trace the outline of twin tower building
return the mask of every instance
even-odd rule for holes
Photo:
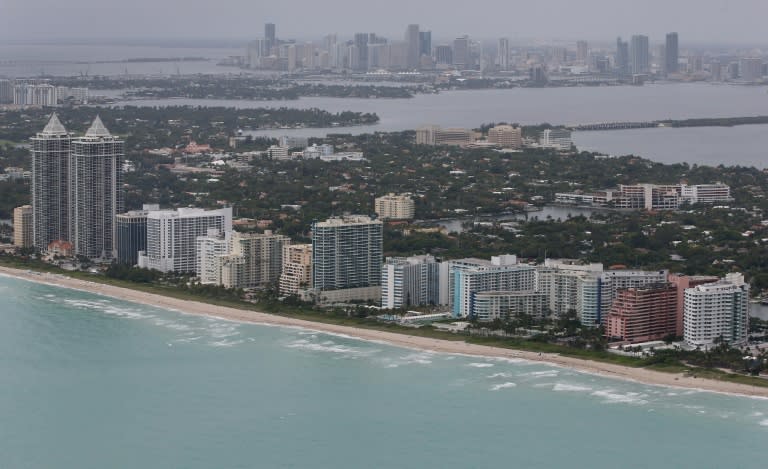
[[[67,244],[73,255],[96,259],[110,259],[114,257],[115,245],[115,215],[124,211],[122,163],[124,159],[124,141],[111,135],[97,115],[84,136],[76,137],[68,133],[54,112],[43,130],[31,139],[32,153],[32,196],[34,247],[41,252],[48,252],[51,245]]]

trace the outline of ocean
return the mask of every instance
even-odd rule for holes
[[[554,467],[765,468],[765,442],[768,438],[768,400],[652,386],[604,378],[531,362],[468,357],[411,350],[305,330],[236,323],[184,314],[75,291],[0,276],[0,467],[17,468],[415,468]]]

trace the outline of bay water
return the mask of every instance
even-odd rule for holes
[[[17,468],[306,468],[478,468],[482,467],[703,468],[765,468],[765,443],[768,439],[768,400],[741,397],[618,381],[536,363],[442,354],[400,348],[307,330],[237,323],[211,318],[197,317],[72,290],[0,276],[0,467]]]

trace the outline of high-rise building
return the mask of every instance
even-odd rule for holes
[[[145,204],[142,210],[133,210],[116,216],[116,238],[115,242],[116,252],[116,259],[118,263],[124,264],[132,266],[138,264],[138,252],[146,250],[147,236],[147,212],[160,210],[158,205]]]
[[[271,49],[277,45],[276,34],[276,28],[275,24],[271,23],[265,23],[265,31],[264,35],[266,52],[265,55],[269,55],[271,53]]]
[[[603,264],[585,264],[571,260],[546,259],[545,264],[536,269],[536,291],[547,295],[549,302],[549,310],[556,315],[563,315],[573,312],[578,316],[582,324],[589,327],[599,325],[601,317],[601,276],[603,272]]]
[[[510,69],[509,63],[510,53],[509,38],[500,38],[498,42],[497,55],[497,64],[500,70],[506,71]]]
[[[738,65],[739,73],[741,80],[747,82],[758,82],[763,80],[763,68],[764,64],[762,59],[753,57],[749,58],[741,58]]]
[[[684,299],[684,340],[689,346],[707,348],[715,344],[719,341],[733,345],[743,345],[747,341],[749,329],[749,285],[745,282],[742,274],[733,273],[727,274],[725,278],[717,282],[704,284],[685,290]]]
[[[488,130],[488,142],[499,146],[503,148],[518,149],[522,147],[522,130],[520,127],[516,127],[509,125],[498,125]]]
[[[471,63],[470,56],[470,42],[468,36],[463,36],[456,38],[453,42],[453,47],[452,52],[453,64],[456,68],[461,70],[470,68]]]
[[[295,295],[302,289],[310,288],[312,269],[312,244],[290,244],[284,245],[282,258],[283,262],[282,269],[280,276],[279,287],[281,295]]]
[[[432,55],[432,38],[431,31],[419,31],[420,38],[419,42],[420,46],[420,55],[423,56],[428,56],[428,57]]]
[[[710,72],[710,80],[717,82],[722,81],[722,63],[716,60],[710,62],[709,70]]]
[[[713,283],[719,281],[718,277],[712,276],[690,276],[679,274],[668,274],[668,282],[675,285],[677,294],[676,316],[675,335],[681,338],[684,334],[684,307],[685,291],[690,288],[709,283]]]
[[[619,339],[633,343],[659,340],[675,334],[676,322],[677,290],[675,286],[667,283],[663,283],[618,290],[607,317],[606,336],[615,339]]]
[[[44,252],[51,242],[61,240],[70,241],[70,155],[71,137],[54,112],[43,130],[31,139],[32,167],[32,199],[35,248]]]
[[[13,88],[13,82],[9,79],[0,79],[0,104],[5,104],[13,102],[14,95]]]
[[[435,59],[437,64],[442,65],[449,65],[453,63],[453,56],[452,47],[449,45],[438,45],[435,49]]]
[[[516,256],[512,255],[493,256],[490,261],[472,258],[448,261],[449,281],[449,303],[454,317],[470,317],[474,315],[476,293],[493,291],[500,292],[530,292],[535,290],[536,280],[536,272],[534,267],[517,263]]]
[[[589,55],[589,50],[587,41],[577,41],[576,48],[576,60],[581,64],[586,65],[588,61]]]
[[[617,48],[615,58],[615,65],[616,71],[619,76],[626,76],[629,72],[629,45],[627,41],[622,41],[621,37],[617,37]]]
[[[116,215],[123,212],[123,180],[122,167],[124,159],[124,142],[118,138],[111,135],[97,116],[84,136],[72,139],[70,163],[71,219],[71,239],[77,256],[106,259],[114,257],[116,232],[115,219]]]
[[[357,70],[366,70],[368,67],[368,51],[369,33],[356,33],[354,36],[354,42],[356,57],[354,62],[350,62],[350,68]]]
[[[409,24],[405,34],[405,41],[407,45],[407,54],[406,67],[409,69],[419,69],[421,52],[419,24]]]
[[[670,74],[676,73],[680,70],[678,64],[679,58],[679,54],[678,33],[674,32],[666,34],[665,51],[665,65],[664,69],[665,73]]]
[[[231,251],[221,259],[221,285],[227,288],[253,288],[269,286],[278,282],[282,266],[283,248],[291,243],[289,237],[268,232],[262,233],[246,233],[234,232],[231,237]]]
[[[375,198],[375,213],[383,220],[408,220],[414,218],[414,200],[408,195],[404,194],[398,195],[391,193],[381,197]]]
[[[383,223],[379,220],[374,220],[369,217],[360,215],[330,218],[323,222],[315,222],[312,226],[312,285],[314,289],[322,291],[338,290],[379,286],[381,282],[381,272],[383,241]]]
[[[216,233],[221,235],[232,230],[232,209],[228,208],[207,211],[199,208],[181,208],[177,210],[168,210],[152,211],[147,214],[147,250],[139,252],[138,267],[148,268],[165,272],[180,272],[193,273],[198,271],[197,237],[210,235],[209,229],[214,228]]]
[[[406,257],[399,257],[387,258],[381,270],[382,279],[381,283],[382,287],[381,308],[393,309],[411,306],[419,306],[447,304],[447,277],[448,265],[437,261],[432,255]]]
[[[46,83],[35,84],[25,83],[14,85],[13,103],[20,106],[30,106],[53,107],[57,106],[59,100],[56,86]]]
[[[196,240],[196,249],[198,258],[196,275],[201,284],[208,285],[223,285],[223,263],[230,251],[231,247],[231,238],[232,232],[220,233],[217,228],[210,228],[205,236],[199,236]]]
[[[649,44],[648,36],[642,35],[634,35],[631,39],[630,47],[629,51],[630,55],[630,70],[632,74],[645,74],[649,73],[650,69]]]
[[[34,238],[33,209],[31,205],[25,205],[14,208],[13,215],[14,245],[20,248],[31,248],[34,244]]]

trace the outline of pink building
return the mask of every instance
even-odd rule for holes
[[[622,340],[633,343],[658,340],[676,332],[677,289],[675,285],[664,283],[619,290],[608,315],[606,334],[609,338]]]

